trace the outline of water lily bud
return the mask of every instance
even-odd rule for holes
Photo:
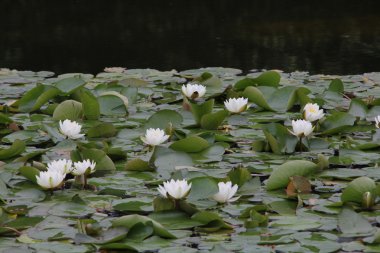
[[[292,125],[293,131],[291,131],[292,134],[297,136],[298,137],[304,137],[308,136],[312,133],[314,128],[311,123],[311,122],[304,120],[292,120]]]
[[[181,199],[187,196],[191,188],[191,182],[190,184],[185,180],[175,180],[172,179],[163,183],[163,186],[159,184],[158,190],[166,199],[169,196],[175,199]]]
[[[224,102],[226,109],[232,113],[239,113],[244,111],[247,109],[248,99],[246,98],[241,97],[239,98],[231,98],[229,99]]]
[[[151,128],[150,128],[146,130],[146,133],[144,137],[141,137],[141,140],[148,145],[153,146],[159,145],[168,140],[169,136],[170,135],[166,135],[164,131],[158,128],[157,129]]]
[[[309,104],[306,104],[303,110],[304,112],[304,119],[308,121],[313,122],[320,119],[324,117],[324,114],[323,109],[319,109],[319,105],[317,104],[307,103]]]
[[[81,161],[83,162],[76,162],[74,163],[74,167],[71,173],[76,176],[82,175],[85,174],[90,174],[94,172],[95,172],[95,168],[96,164],[95,162],[88,159],[86,160]]]
[[[55,160],[49,163],[48,162],[47,169],[50,170],[59,171],[63,174],[67,174],[71,172],[73,169],[72,165],[72,161],[68,159],[69,160],[63,159],[59,159],[61,160]]]
[[[219,182],[218,185],[219,191],[217,194],[213,195],[213,199],[218,202],[221,203],[231,202],[235,201],[240,197],[233,197],[236,193],[238,189],[238,185],[236,183],[233,187],[232,184],[230,181],[225,183],[223,182]]]
[[[71,139],[76,139],[80,138],[84,136],[84,134],[80,134],[81,128],[82,126],[77,123],[77,122],[66,119],[62,122],[63,121],[59,121],[59,125],[60,127],[59,129],[61,133]]]
[[[375,124],[376,128],[380,128],[380,115],[379,115],[375,117]]]
[[[36,175],[37,182],[42,188],[47,189],[52,189],[57,187],[60,186],[65,178],[66,174],[62,174],[62,172],[58,170],[49,170],[45,172],[40,172],[40,173],[37,177]]]
[[[206,92],[206,87],[202,85],[197,84],[193,84],[189,83],[190,84],[184,85],[182,87],[182,92],[187,98],[192,99],[200,98],[204,96]]]
[[[372,193],[368,191],[363,194],[362,203],[363,207],[369,209],[374,205],[375,199]]]

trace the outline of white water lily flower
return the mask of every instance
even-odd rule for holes
[[[60,131],[61,133],[71,139],[76,139],[80,138],[84,136],[84,134],[80,134],[81,128],[82,126],[76,122],[67,119],[62,122],[63,121],[59,121]]]
[[[158,190],[165,198],[169,197],[166,195],[169,195],[175,199],[179,199],[183,198],[187,196],[191,188],[192,183],[188,184],[188,183],[185,179],[183,180],[174,180],[172,179],[163,183],[163,186],[159,184]]]
[[[48,162],[47,169],[50,170],[59,171],[64,174],[66,174],[70,173],[73,169],[72,165],[72,161],[68,159],[69,160],[63,159],[58,159],[60,160],[55,160],[49,163]]]
[[[376,128],[380,128],[380,115],[379,115],[375,117],[375,124]]]
[[[47,170],[49,171],[41,172],[37,177],[36,175],[37,182],[42,188],[47,189],[52,189],[57,187],[60,186],[65,178],[66,174],[61,173],[61,171],[57,170]]]
[[[231,202],[235,201],[240,197],[233,197],[236,193],[238,189],[238,185],[236,183],[233,187],[232,185],[233,184],[229,181],[225,183],[223,182],[219,182],[218,185],[219,191],[217,194],[213,195],[213,199],[218,202],[221,203]]]
[[[297,136],[298,137],[306,137],[310,135],[313,131],[314,127],[312,126],[311,122],[304,120],[292,120],[292,123],[293,131],[291,131],[292,134]]]
[[[246,98],[241,97],[239,98],[230,98],[230,99],[225,101],[224,104],[228,111],[229,111],[232,113],[239,113],[244,111],[247,109],[248,99]]]
[[[90,174],[94,172],[95,172],[95,168],[96,164],[95,162],[88,159],[86,160],[81,161],[83,162],[74,162],[74,167],[71,173],[76,176],[82,175],[86,173]]]
[[[185,96],[191,99],[201,98],[201,97],[205,95],[206,91],[206,87],[202,85],[197,84],[193,84],[189,83],[190,84],[184,85],[182,87],[182,91]]]
[[[151,128],[150,128],[146,130],[146,132],[145,136],[143,136],[142,135],[141,140],[148,145],[153,146],[159,145],[168,140],[169,136],[170,135],[166,135],[164,131],[158,128],[157,129]]]
[[[309,103],[307,104],[306,104],[303,110],[304,111],[303,115],[304,115],[305,120],[312,122],[313,122],[320,119],[324,117],[324,114],[323,109],[319,109],[319,108],[318,104],[315,104]]]

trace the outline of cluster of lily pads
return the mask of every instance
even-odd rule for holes
[[[185,252],[380,252],[379,188],[380,135],[380,73],[346,76],[310,75],[304,72],[284,73],[277,71],[262,71],[243,74],[239,69],[211,68],[181,71],[161,71],[145,69],[108,68],[96,75],[75,73],[56,76],[48,71],[35,72],[0,69],[0,136],[1,140],[0,155],[0,252],[94,252],[98,251]]]

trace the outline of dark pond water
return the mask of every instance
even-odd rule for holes
[[[305,70],[315,73],[347,74],[380,71],[380,1],[333,1],[259,0],[244,1],[210,0],[199,1],[161,0],[150,1],[104,0],[0,0],[0,67],[36,70],[51,70],[58,73],[69,72],[84,72],[97,73],[107,66],[123,66],[129,68],[154,68],[162,70],[169,70],[174,68],[178,70],[211,66],[235,67],[245,70],[266,68],[271,69],[282,69],[286,71]]]

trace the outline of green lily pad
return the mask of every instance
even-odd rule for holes
[[[56,120],[63,120],[67,119],[76,121],[82,118],[83,112],[83,108],[81,103],[77,101],[73,100],[66,100],[58,105],[55,109],[53,114],[53,118]]]
[[[267,190],[275,190],[281,188],[285,188],[288,184],[290,180],[290,177],[297,175],[298,176],[306,176],[316,172],[318,167],[315,163],[303,160],[295,160],[293,161],[288,161],[274,169],[267,182],[266,185]]]

